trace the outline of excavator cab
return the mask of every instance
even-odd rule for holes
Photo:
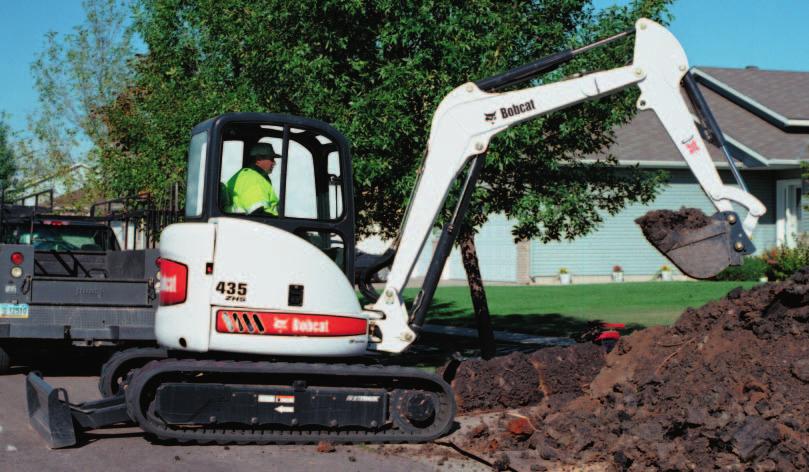
[[[310,242],[330,257],[349,278],[353,280],[354,252],[354,217],[351,160],[348,141],[340,132],[322,121],[282,114],[248,113],[228,113],[206,121],[194,127],[189,150],[186,195],[186,221],[203,222],[220,217],[249,219],[290,232]],[[250,150],[259,143],[270,144],[277,155],[275,165],[268,176],[277,199],[277,216],[263,211],[243,212],[230,205],[234,196],[229,193],[227,182],[241,169],[253,166]]]

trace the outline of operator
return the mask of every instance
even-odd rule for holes
[[[272,145],[268,143],[258,143],[251,148],[249,155],[253,162],[250,166],[241,169],[229,179],[226,186],[231,202],[230,209],[231,213],[261,214],[278,215],[278,198],[273,188],[269,175],[274,167],[276,158],[281,157],[276,154]]]

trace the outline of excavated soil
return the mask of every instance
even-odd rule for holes
[[[737,288],[724,298],[684,312],[673,326],[644,329],[622,338],[615,349],[605,358],[596,346],[583,344],[460,364],[453,384],[466,421],[481,421],[473,430],[456,433],[454,440],[468,450],[493,458],[508,452],[513,459],[509,467],[519,470],[711,470],[809,470],[809,268],[804,268],[785,282],[765,284],[746,291]]]
[[[592,380],[605,364],[604,349],[590,342],[566,347],[554,347],[540,350],[529,354],[517,352],[487,361],[476,359],[463,362],[458,368],[452,383],[459,412],[480,411],[488,411],[536,404],[544,398],[555,405],[560,405],[582,394],[584,389]]]
[[[700,210],[695,208],[682,208],[678,211],[666,210],[656,210],[648,212],[643,216],[636,219],[635,223],[639,225],[644,235],[652,244],[657,245],[661,243],[666,237],[674,231],[689,229],[699,229],[709,224],[711,219]]]

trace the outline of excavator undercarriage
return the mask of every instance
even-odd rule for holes
[[[453,425],[455,402],[449,385],[440,377],[415,368],[368,365],[199,360],[179,358],[154,361],[130,372],[121,392],[113,397],[78,405],[69,404],[65,390],[52,388],[35,373],[29,374],[27,385],[28,406],[32,424],[52,448],[66,447],[77,443],[73,417],[81,428],[99,428],[120,423],[134,423],[157,438],[182,442],[260,444],[316,443],[322,441],[342,443],[411,442],[429,441],[446,434]]]

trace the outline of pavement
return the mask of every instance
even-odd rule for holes
[[[297,446],[257,445],[236,446],[165,444],[149,440],[138,427],[118,427],[84,433],[75,447],[51,451],[29,425],[26,409],[25,392],[25,370],[20,370],[0,377],[0,471],[93,471],[98,470],[139,471],[147,470],[174,471],[195,470],[232,472],[244,470],[293,471],[327,470],[331,472],[384,470],[388,472],[445,471],[461,471],[492,470],[480,463],[456,453],[448,448],[435,445],[335,445],[335,452],[320,453],[314,445]],[[61,374],[44,377],[51,385],[66,388],[73,404],[99,398],[96,375]]]

